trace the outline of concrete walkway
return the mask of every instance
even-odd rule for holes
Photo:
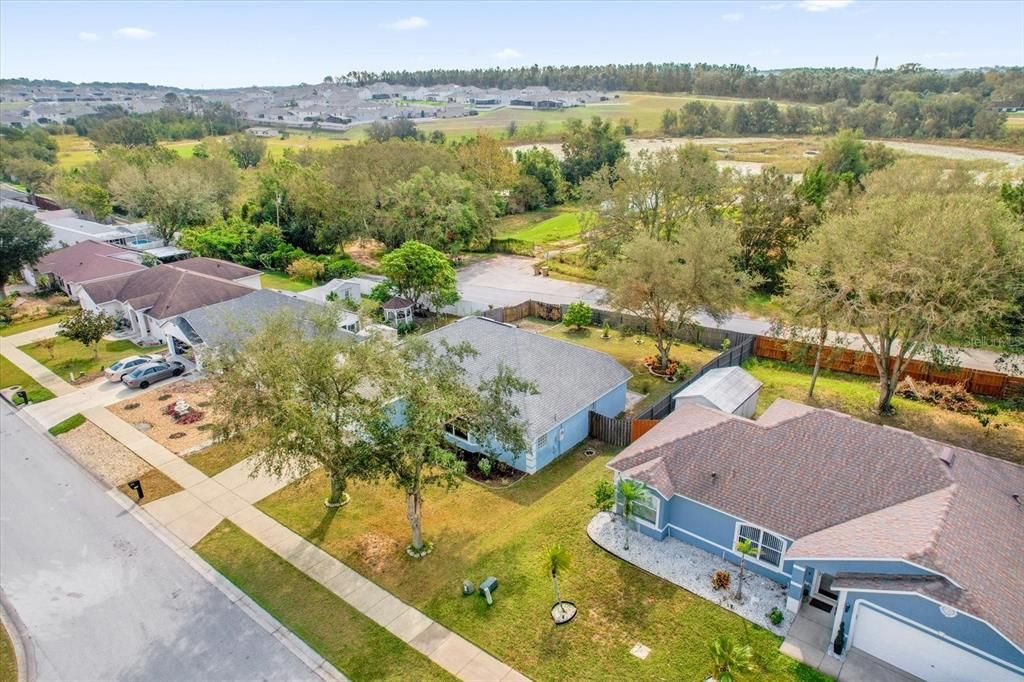
[[[94,407],[81,411],[85,417],[147,462],[177,482],[185,490],[146,504],[141,509],[188,547],[192,547],[224,519],[229,520],[335,595],[460,679],[478,681],[523,681],[526,677],[378,586],[252,505],[291,482],[289,477],[252,476],[252,462],[244,460],[211,478],[102,407]]]
[[[67,382],[30,356],[17,348],[45,338],[55,336],[57,332],[57,325],[50,325],[6,337],[0,337],[0,353],[41,385],[58,396],[73,394],[76,390],[74,386]]]

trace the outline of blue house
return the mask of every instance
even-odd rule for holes
[[[514,400],[525,422],[525,434],[531,448],[525,453],[498,452],[498,459],[517,469],[533,474],[588,437],[589,429],[589,411],[613,417],[625,410],[626,385],[632,374],[607,354],[480,317],[467,317],[429,333],[423,338],[437,345],[444,341],[452,345],[466,342],[477,351],[477,355],[466,358],[463,363],[469,382],[477,383],[493,376],[502,364],[536,386],[537,393],[533,395],[517,395]],[[478,452],[482,449],[471,433],[465,433],[452,424],[448,432],[448,439],[464,451]]]
[[[676,538],[738,564],[737,541],[749,539],[756,555],[746,560],[747,568],[788,587],[787,608],[823,628],[816,660],[842,659],[867,655],[925,680],[1021,682],[1024,671],[1024,467],[916,436],[909,432],[859,421],[842,414],[778,399],[755,421],[697,404],[682,404],[657,426],[617,455],[609,464],[617,476],[643,482],[647,495],[638,523],[640,530],[655,539]]]

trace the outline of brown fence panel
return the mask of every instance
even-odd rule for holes
[[[538,317],[545,320],[554,321],[561,321],[563,314],[562,306],[558,304],[550,304],[532,300],[527,303],[531,315]]]
[[[1007,376],[1004,388],[1004,393],[1003,397],[1008,398],[1019,396],[1024,397],[1024,377],[1013,377]]]
[[[631,442],[636,440],[652,429],[655,426],[659,423],[659,420],[653,419],[637,419],[631,421]]]
[[[608,444],[624,447],[631,442],[631,420],[606,417],[592,411],[589,414],[589,435]]]
[[[968,391],[976,394],[1001,398],[1007,395],[1007,380],[1010,378],[1005,375],[998,373],[979,370],[972,370],[966,385]]]
[[[767,337],[761,336],[757,336],[755,341],[754,350],[755,356],[759,357],[784,361],[788,359],[789,351],[785,342]]]
[[[509,323],[518,321],[530,315],[531,314],[530,307],[530,300],[514,306],[509,306],[504,308],[504,314],[503,321]]]

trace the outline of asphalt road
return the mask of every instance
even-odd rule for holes
[[[38,680],[169,680],[319,680],[306,666],[106,494],[102,486],[51,441],[31,428],[3,402],[0,406],[0,587],[28,632]]]
[[[598,307],[605,293],[602,288],[589,284],[533,275],[532,267],[534,260],[530,258],[500,255],[458,269],[457,287],[463,299],[459,313],[468,314],[477,310],[486,310],[489,305],[497,307],[514,305],[530,299],[553,303],[569,303],[581,300]],[[756,335],[770,335],[771,321],[735,312],[718,324],[709,315],[699,314],[694,317],[703,326]],[[1000,371],[996,366],[999,353],[980,349],[959,349],[959,361],[962,367],[991,371]],[[844,335],[833,334],[829,336],[841,346],[856,350],[866,350],[866,346],[858,335],[849,333]]]

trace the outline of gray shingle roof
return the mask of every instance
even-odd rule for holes
[[[267,315],[286,309],[302,315],[319,308],[316,304],[285,294],[270,290],[256,290],[243,296],[186,312],[180,316],[206,345],[215,345],[234,340],[240,340],[258,329]]]
[[[425,335],[425,339],[438,345],[442,339],[453,345],[467,341],[479,354],[462,362],[470,381],[478,383],[493,376],[502,362],[523,379],[533,382],[539,393],[535,395],[516,395],[515,402],[527,424],[526,435],[530,441],[548,432],[567,418],[588,407],[597,400],[632,377],[631,373],[607,354],[479,317],[467,317]]]
[[[1024,593],[1019,586],[1024,570],[1024,512],[1012,496],[1024,494],[1024,466],[932,441],[899,429],[867,423],[834,411],[817,409],[779,399],[756,422],[696,404],[685,404],[610,461],[609,467],[652,486],[665,496],[682,495],[796,539],[787,553],[795,558],[901,558],[932,568],[958,583],[963,589],[944,593],[944,601],[987,620],[1019,645],[1024,644]]]

